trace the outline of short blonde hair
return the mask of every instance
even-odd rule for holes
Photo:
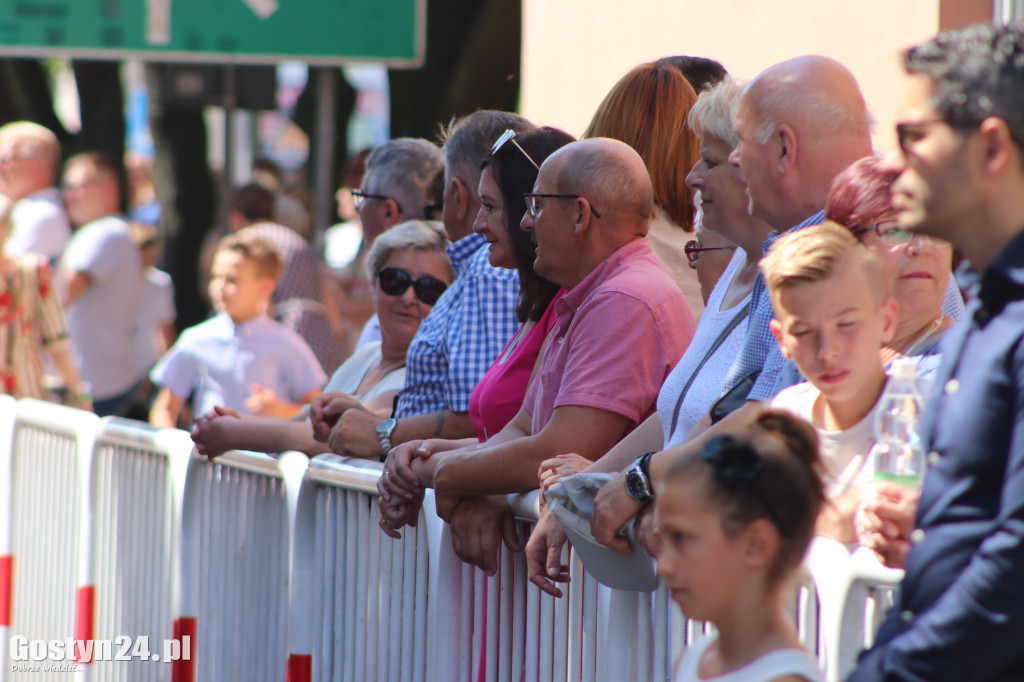
[[[825,280],[831,277],[843,263],[850,262],[862,270],[877,306],[881,305],[887,294],[886,287],[880,264],[868,248],[859,243],[849,230],[830,220],[825,223],[785,234],[774,243],[769,252],[762,260],[760,265],[774,305],[777,309],[781,292],[800,284]]]
[[[226,236],[218,242],[213,257],[222,252],[231,252],[236,253],[246,260],[251,260],[256,266],[259,277],[269,277],[276,283],[280,278],[284,268],[283,260],[279,250],[272,242],[252,232],[243,229],[236,233]]]

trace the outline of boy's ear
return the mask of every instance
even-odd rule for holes
[[[779,539],[779,532],[775,526],[769,519],[759,518],[749,524],[743,531],[743,555],[748,566],[755,569],[766,569],[770,567],[775,558],[778,551]]]
[[[886,296],[882,303],[879,311],[882,318],[881,337],[881,342],[883,346],[893,340],[895,334],[899,308],[898,304],[892,296]]]
[[[261,287],[265,298],[269,300],[272,296],[277,284],[273,278],[268,276],[261,277]]]
[[[784,358],[791,361],[791,354],[786,346],[783,342],[782,335],[782,330],[781,323],[776,319],[772,319],[769,324],[770,331],[776,340]]]

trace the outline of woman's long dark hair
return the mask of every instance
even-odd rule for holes
[[[554,151],[576,140],[571,135],[555,128],[543,127],[530,132],[516,135],[514,139],[521,150],[510,140],[483,165],[490,167],[502,194],[503,207],[503,218],[512,246],[520,281],[520,291],[516,311],[520,322],[539,320],[558,291],[560,287],[535,273],[536,244],[534,235],[521,230],[520,223],[526,211],[526,205],[522,194],[531,192],[539,172],[524,155],[524,151],[539,167]]]

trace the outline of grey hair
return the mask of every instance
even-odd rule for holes
[[[407,249],[422,251],[428,253],[437,253],[447,257],[446,249],[451,243],[440,221],[411,220],[398,224],[384,232],[375,239],[367,257],[367,266],[371,283],[375,282],[383,266],[394,252]],[[449,263],[449,273],[454,280],[454,271]]]
[[[520,134],[532,130],[536,127],[522,116],[508,112],[492,110],[479,110],[466,116],[451,120],[441,133],[445,159],[445,182],[457,176],[475,193],[479,180],[483,163],[489,158],[491,148],[496,139],[509,128]]]
[[[398,203],[405,217],[412,219],[424,219],[424,207],[432,202],[431,183],[443,164],[443,154],[437,146],[426,140],[418,138],[397,138],[388,141],[378,147],[367,157],[364,186],[367,192],[387,196]]]
[[[734,120],[741,93],[740,85],[727,75],[723,80],[700,93],[688,116],[688,126],[698,136],[708,133],[724,141],[734,150],[741,141],[734,128]]]

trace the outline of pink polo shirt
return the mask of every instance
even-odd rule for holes
[[[653,412],[661,385],[684,352],[693,336],[696,325],[685,298],[652,251],[647,237],[629,243],[615,252],[555,304],[556,322],[537,377],[530,385],[523,405],[532,417],[532,433],[539,433],[546,425],[557,407],[568,405],[598,408],[623,415],[631,421],[631,430]]]

